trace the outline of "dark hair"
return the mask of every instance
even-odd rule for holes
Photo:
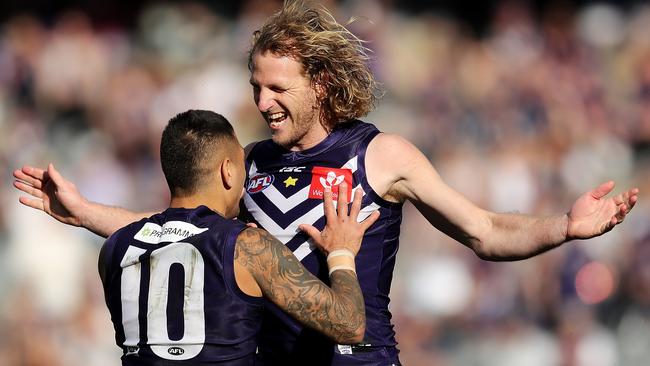
[[[214,167],[214,157],[224,150],[224,143],[238,143],[232,126],[225,117],[212,111],[200,110],[187,110],[170,119],[162,134],[160,151],[161,165],[172,195],[183,196],[195,193],[200,186],[213,171]]]
[[[364,42],[335,20],[333,16],[322,6],[317,8],[311,7],[301,0],[285,0],[281,10],[269,17],[263,26],[254,32],[251,47],[248,54],[248,69],[253,72],[253,58],[256,53],[262,54],[269,52],[281,56],[291,57],[302,64],[313,84],[320,84],[325,90],[325,95],[320,98],[324,120],[332,129],[336,124],[364,116],[373,109],[380,90],[369,67],[368,49],[364,46]]]

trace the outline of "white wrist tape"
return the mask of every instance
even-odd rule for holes
[[[354,253],[347,249],[339,249],[333,251],[328,254],[327,259],[328,261],[331,257],[332,258],[340,256],[344,256],[348,257],[352,259],[356,259]]]
[[[356,271],[354,267],[353,266],[345,265],[336,265],[338,266],[334,266],[329,269],[329,276],[331,276],[334,271],[339,270],[349,270],[355,273],[356,275]]]

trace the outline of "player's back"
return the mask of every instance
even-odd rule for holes
[[[117,344],[123,349],[122,365],[165,365],[186,364],[253,365],[257,334],[261,321],[262,298],[251,297],[240,291],[235,281],[234,268],[234,251],[237,236],[246,226],[239,221],[226,219],[203,206],[195,209],[171,208],[161,213],[122,228],[107,240],[100,256],[99,268],[103,283],[106,301],[115,328]]]

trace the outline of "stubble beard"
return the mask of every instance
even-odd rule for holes
[[[312,104],[301,108],[299,112],[294,115],[291,115],[291,130],[289,134],[286,138],[282,138],[276,134],[272,136],[272,141],[288,150],[291,150],[298,146],[302,145],[305,143],[304,139],[314,125],[319,123],[318,116],[319,109]]]

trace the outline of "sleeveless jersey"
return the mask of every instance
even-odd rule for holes
[[[122,365],[253,365],[258,335],[262,318],[263,300],[243,294],[234,280],[234,252],[237,235],[246,227],[241,221],[225,219],[203,205],[195,209],[173,208],[122,228],[109,238],[102,249],[99,266],[104,288],[105,298],[115,330],[116,343],[123,349]]]
[[[251,220],[268,231],[291,249],[304,266],[324,282],[329,283],[328,271],[325,257],[304,233],[297,229],[299,224],[310,224],[322,230],[325,225],[322,196],[324,186],[332,186],[333,198],[337,201],[339,184],[345,180],[348,186],[363,190],[364,194],[359,220],[365,219],[375,210],[380,210],[380,218],[366,232],[359,252],[356,258],[356,270],[365,301],[367,324],[364,345],[391,347],[396,345],[389,309],[389,293],[398,245],[402,204],[385,201],[372,190],[367,181],[364,161],[366,149],[369,143],[379,132],[373,125],[359,121],[351,121],[334,130],[327,138],[314,147],[300,152],[288,151],[268,139],[256,144],[247,157],[248,176],[242,210],[244,220]],[[283,364],[307,362],[313,366],[316,360],[331,360],[333,353],[345,350],[347,346],[339,346],[316,332],[303,327],[272,304],[268,303],[259,344],[260,352],[267,361],[270,357]]]

